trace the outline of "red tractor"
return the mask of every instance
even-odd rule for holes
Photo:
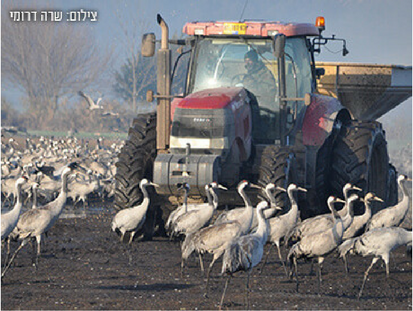
[[[129,137],[118,158],[116,180],[115,207],[119,209],[133,206],[142,199],[138,185],[141,178],[149,178],[161,186],[157,190],[158,199],[179,196],[178,185],[187,182],[191,187],[190,196],[195,199],[204,198],[204,185],[215,180],[231,189],[220,196],[220,203],[233,206],[240,201],[234,190],[240,180],[245,179],[263,186],[270,182],[285,188],[293,182],[307,189],[306,195],[299,198],[302,218],[326,212],[326,198],[332,194],[341,196],[344,184],[350,182],[381,197],[387,205],[397,202],[396,170],[389,162],[385,134],[381,124],[374,120],[404,100],[411,96],[411,85],[392,85],[395,76],[411,76],[411,67],[343,64],[320,64],[315,62],[314,54],[320,52],[321,46],[332,40],[343,41],[343,56],[348,53],[345,40],[323,37],[324,19],[318,18],[316,24],[251,21],[239,22],[195,22],[186,24],[182,30],[188,37],[183,40],[169,40],[168,26],[159,14],[158,21],[162,29],[161,47],[158,52],[157,93],[148,92],[147,99],[158,98],[156,113],[138,115],[129,131]],[[190,54],[184,92],[180,95],[171,95],[171,56],[170,43],[184,45]],[[161,210],[167,210],[165,200],[155,200],[147,218],[146,233],[151,238],[155,220],[162,227]],[[156,42],[154,33],[143,36],[142,51],[143,56],[153,56]],[[286,193],[275,193],[278,204],[283,207],[289,205]],[[258,200],[263,193],[251,193]]]

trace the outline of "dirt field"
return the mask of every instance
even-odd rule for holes
[[[151,242],[134,242],[131,249],[132,265],[128,265],[128,257],[125,245],[120,244],[118,238],[110,229],[110,223],[113,215],[110,211],[74,218],[61,218],[50,231],[43,248],[38,271],[31,264],[31,248],[28,244],[17,256],[15,264],[3,279],[1,289],[1,308],[5,310],[28,309],[175,309],[218,309],[225,279],[219,275],[221,264],[219,260],[213,270],[209,298],[204,298],[204,279],[201,274],[197,260],[191,259],[182,279],[180,273],[180,248],[178,242],[171,242],[168,238],[156,237]],[[326,259],[323,272],[323,281],[320,295],[317,294],[317,279],[315,275],[309,275],[310,264],[301,262],[299,266],[300,280],[299,293],[295,289],[295,284],[285,276],[275,251],[271,250],[269,261],[261,275],[259,267],[254,270],[250,279],[251,290],[250,297],[250,309],[412,309],[412,270],[411,257],[406,254],[406,247],[400,247],[391,258],[390,278],[386,281],[384,266],[377,264],[370,273],[362,298],[358,302],[357,297],[364,273],[372,259],[354,257],[350,258],[351,272],[349,276],[345,275],[342,262],[333,255]],[[228,288],[224,309],[245,309],[244,299],[245,273],[240,273],[235,275]],[[13,250],[18,244],[13,243]]]

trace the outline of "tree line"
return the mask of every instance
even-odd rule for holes
[[[115,54],[113,48],[102,49],[97,43],[91,29],[79,24],[57,23],[20,23],[12,22],[6,5],[2,11],[1,27],[2,43],[1,47],[2,69],[2,88],[7,87],[19,90],[24,96],[21,102],[25,112],[20,111],[4,98],[1,99],[1,111],[2,125],[21,127],[28,129],[127,132],[133,118],[139,111],[147,110],[154,106],[145,101],[147,89],[156,90],[156,58],[144,58],[140,53],[139,43],[141,35],[127,38],[125,47],[128,56],[120,68],[113,68]],[[101,111],[87,110],[88,103],[76,94],[81,90],[90,95],[97,97],[102,95],[92,90],[97,90],[110,85],[116,99],[103,98],[102,102],[105,110],[116,112],[117,115],[102,115]],[[175,74],[175,85],[180,84],[175,90],[181,92],[187,66],[180,62]],[[178,57],[178,52],[174,51],[174,58]]]

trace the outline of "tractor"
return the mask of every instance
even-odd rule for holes
[[[185,182],[190,183],[190,198],[202,201],[205,197],[205,184],[216,181],[230,189],[220,195],[220,205],[235,206],[241,202],[235,191],[238,182],[245,179],[264,187],[271,182],[285,188],[293,182],[309,191],[299,198],[301,219],[327,212],[326,202],[329,195],[342,196],[343,186],[349,182],[362,188],[364,193],[373,192],[385,201],[384,206],[397,203],[397,172],[389,162],[385,132],[381,124],[376,119],[411,96],[411,67],[340,63],[320,63],[315,61],[315,56],[328,41],[340,41],[344,57],[347,53],[346,40],[334,37],[324,37],[325,21],[323,17],[318,17],[315,24],[253,21],[231,22],[189,22],[183,27],[184,39],[169,40],[169,27],[159,14],[157,18],[162,31],[159,49],[157,53],[157,92],[147,91],[147,101],[157,100],[156,112],[138,115],[134,120],[123,148],[118,156],[114,205],[118,209],[132,207],[140,201],[142,196],[138,186],[141,178],[148,178],[160,186],[152,194],[156,199],[149,210],[145,227],[145,236],[151,239],[155,225],[161,227],[175,197],[180,195],[179,186]],[[184,91],[180,94],[171,94],[171,86],[176,66],[172,69],[170,44],[180,45],[182,54],[189,54]],[[246,55],[251,55],[266,73],[257,77],[258,86],[254,88],[246,83],[250,74],[245,65]],[[142,56],[151,57],[155,54],[156,38],[154,32],[143,35]],[[275,192],[276,203],[286,211],[289,201],[286,192]],[[265,197],[261,191],[250,193],[256,203]]]

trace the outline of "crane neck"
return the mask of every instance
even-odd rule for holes
[[[209,188],[207,192],[207,196],[209,205],[213,207],[215,211],[216,208],[217,210],[218,204],[218,196],[214,188]]]
[[[17,183],[16,186],[16,197],[17,195],[16,203],[13,209],[13,210],[16,209],[19,214],[22,207],[23,204],[22,199],[22,185],[21,183]]]
[[[296,197],[295,196],[296,191],[292,189],[288,189],[287,191],[288,195],[291,205],[291,210],[296,209],[294,210],[298,210],[298,206]]]
[[[184,191],[184,198],[183,202],[184,212],[187,213],[188,211],[188,191],[186,188]],[[208,194],[207,195],[208,197]]]
[[[243,188],[239,190],[239,193],[243,200],[244,200],[245,206],[247,208],[251,208],[252,210],[252,204],[249,198],[246,194],[244,188]]]
[[[140,187],[143,195],[143,199],[142,204],[137,206],[138,207],[145,206],[143,207],[148,208],[150,201],[149,193],[148,192],[146,188],[146,185],[144,185]]]
[[[37,191],[36,187],[32,187],[32,194],[33,196],[32,201],[33,199],[32,203],[32,207],[34,210],[37,206]]]
[[[406,184],[404,180],[400,180],[402,181],[399,181],[399,186],[403,194],[403,198],[402,201],[406,200],[410,201],[411,198],[410,197]]]
[[[258,209],[258,207],[256,210],[258,222],[258,226],[256,231],[255,234],[256,235],[262,238],[263,243],[267,243],[266,242],[268,238],[268,223],[265,217],[262,209]]]

